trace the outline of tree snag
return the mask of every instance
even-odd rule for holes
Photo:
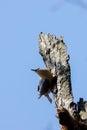
[[[39,38],[39,52],[41,55],[46,66],[46,70],[47,69],[51,72],[52,76],[57,78],[57,82],[55,82],[55,83],[57,87],[57,91],[54,91],[53,89],[53,95],[56,108],[57,113],[56,117],[58,118],[60,125],[61,130],[87,130],[87,124],[86,126],[87,118],[87,117],[83,115],[84,111],[85,113],[87,109],[85,111],[84,106],[86,106],[87,108],[87,102],[84,102],[82,98],[79,99],[81,100],[77,103],[74,103],[74,100],[72,92],[71,77],[69,61],[69,56],[67,53],[67,48],[63,40],[63,36],[61,36],[58,38],[57,38],[53,35],[40,33]],[[84,117],[85,119],[82,118]],[[87,116],[87,113],[86,114]]]

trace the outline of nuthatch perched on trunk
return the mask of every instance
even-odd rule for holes
[[[49,70],[45,69],[32,69],[32,71],[36,72],[40,77],[40,79],[38,87],[38,93],[39,91],[38,97],[39,99],[42,95],[46,96],[50,103],[52,103],[52,99],[49,97],[49,93],[53,91],[54,81],[56,82],[56,78],[54,78]]]

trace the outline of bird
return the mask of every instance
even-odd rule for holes
[[[47,69],[43,69],[37,68],[39,69],[30,69],[39,75],[40,79],[38,86],[38,98],[39,98],[44,95],[46,98],[47,96],[47,100],[48,99],[50,103],[52,103],[52,99],[50,98],[49,94],[51,91],[52,90],[53,92],[53,87],[54,83],[52,83],[56,80],[55,79],[52,75],[50,71]]]
[[[39,81],[38,90],[38,99],[40,99],[40,98],[43,94],[46,98],[47,96],[47,98],[51,104],[52,102],[52,100],[49,95],[50,91],[50,83],[48,79],[44,78]]]

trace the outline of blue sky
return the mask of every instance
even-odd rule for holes
[[[78,101],[80,96],[87,100],[87,89],[86,84],[87,76],[87,68],[86,70],[87,64],[87,2],[82,0],[69,0],[39,0],[2,0],[0,3],[0,129],[3,130],[49,130],[47,129],[54,130],[58,130],[59,126],[58,122],[55,116],[56,114],[55,107],[54,103],[50,104],[47,99],[43,97],[39,100],[37,99],[38,95],[37,90],[38,80],[38,76],[32,72],[31,73],[31,68],[45,67],[42,58],[38,52],[38,36],[40,32],[55,34],[57,36],[64,35],[64,41],[68,47],[67,50],[70,55],[70,62],[72,77],[71,75],[73,92],[75,101]]]

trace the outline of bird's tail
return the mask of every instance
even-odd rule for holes
[[[46,96],[50,103],[52,103],[52,100],[49,95],[46,95]]]

